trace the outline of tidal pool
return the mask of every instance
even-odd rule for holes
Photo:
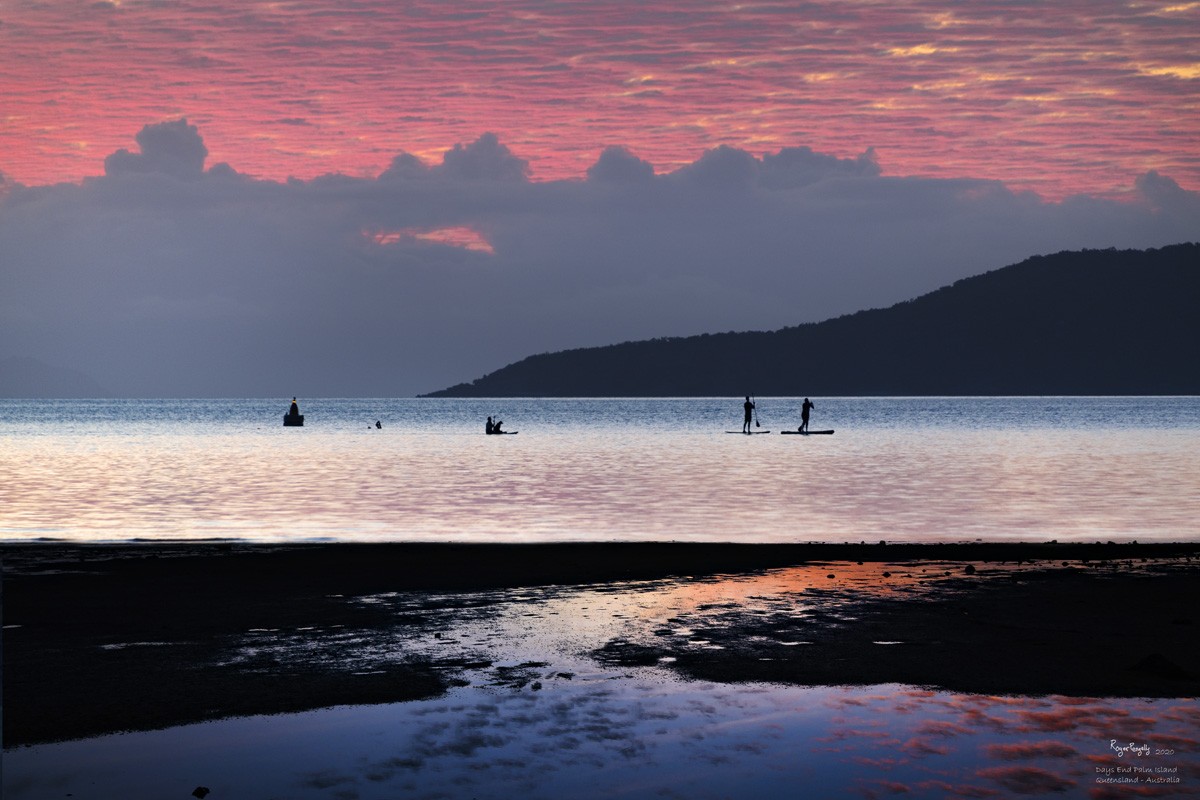
[[[895,684],[853,689],[680,683],[648,669],[635,675],[597,671],[564,673],[549,665],[512,664],[529,682],[461,687],[436,700],[237,719],[6,751],[3,794],[7,798],[119,797],[128,798],[183,798],[203,786],[212,800],[231,798],[607,798],[611,797],[758,798],[866,796],[991,797],[1042,795],[1073,797],[1193,796],[1200,782],[1195,738],[1200,719],[1194,700],[1117,700],[980,696],[935,692]]]
[[[988,696],[894,684],[852,687],[710,682],[684,679],[667,658],[645,666],[616,665],[595,658],[598,647],[627,635],[690,637],[691,648],[720,647],[680,623],[709,610],[768,611],[784,603],[803,616],[805,587],[835,583],[920,596],[924,582],[917,576],[882,587],[877,576],[887,565],[838,564],[689,582],[661,581],[455,594],[393,593],[349,599],[423,622],[377,631],[259,629],[247,631],[220,656],[226,666],[266,657],[277,663],[336,663],[339,669],[367,673],[392,660],[411,658],[456,664],[452,689],[434,699],[374,706],[342,706],[305,713],[250,717],[5,750],[2,795],[11,799],[72,797],[185,798],[204,786],[209,800],[232,798],[605,798],[984,797],[1035,796],[1103,798],[1194,796],[1200,789],[1200,709],[1195,698],[1122,699],[1052,696]],[[878,658],[887,658],[896,643],[881,638]]]

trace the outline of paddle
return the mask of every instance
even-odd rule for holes
[[[757,404],[756,400],[752,396],[752,402],[754,405],[754,411],[755,427],[761,427],[758,419],[757,408]]]

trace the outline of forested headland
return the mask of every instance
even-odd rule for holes
[[[1200,394],[1200,244],[1189,243],[1148,250],[1083,250],[1040,256],[967,279],[898,305],[768,332],[737,332],[637,341],[530,356],[480,378],[426,395],[432,397],[498,397],[733,396],[749,394],[784,396]]]

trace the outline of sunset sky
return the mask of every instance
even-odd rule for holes
[[[1026,2],[819,0],[811,2],[473,2],[137,0],[90,2],[0,2],[0,276],[0,357],[29,355],[110,378],[119,393],[199,392],[213,384],[183,379],[216,370],[230,378],[225,391],[268,391],[280,377],[255,368],[265,351],[226,367],[203,358],[168,376],[146,373],[147,342],[198,342],[227,353],[230,343],[205,332],[233,325],[249,341],[297,329],[308,335],[314,351],[283,373],[312,377],[312,390],[425,391],[474,377],[532,352],[643,337],[789,325],[910,298],[944,283],[1040,253],[1085,247],[1149,247],[1200,237],[1200,2]],[[387,377],[366,378],[382,340],[413,341],[428,343],[387,354]],[[363,353],[362,363],[345,364],[343,349]]]
[[[186,117],[203,130],[211,159],[263,179],[308,178],[329,172],[374,177],[402,150],[432,161],[445,150],[490,130],[529,162],[533,179],[579,178],[606,145],[624,145],[662,171],[675,169],[721,143],[761,154],[798,144],[844,158],[874,147],[889,174],[996,179],[1052,197],[1127,190],[1130,176],[1157,169],[1190,189],[1200,188],[1200,3],[1179,0],[951,3],[928,0],[777,2],[394,2],[387,0],[269,2],[207,1],[17,2],[0,4],[0,75],[3,79],[0,167],[10,179],[32,185],[100,174],[103,159],[145,124]]]

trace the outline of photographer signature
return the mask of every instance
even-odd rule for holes
[[[1123,758],[1126,754],[1140,756],[1149,756],[1152,748],[1147,744],[1137,744],[1131,742],[1127,744],[1119,744],[1115,738],[1110,741],[1110,748],[1117,754],[1118,758]]]

